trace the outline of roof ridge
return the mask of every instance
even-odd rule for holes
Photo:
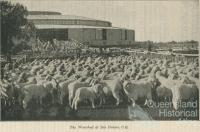
[[[64,18],[65,17],[70,17],[67,19],[80,19],[78,20],[82,19],[91,20],[98,21],[109,22],[110,24],[110,21],[97,19],[84,16],[76,15],[69,15],[71,14],[67,15],[69,14],[55,15],[50,15],[44,14],[46,15],[42,14],[38,14],[40,15],[28,15],[28,18],[31,19],[31,18],[34,19],[34,18],[41,19],[47,19],[45,18],[43,17],[47,17],[48,20],[49,19],[55,17],[60,17],[60,19]]]

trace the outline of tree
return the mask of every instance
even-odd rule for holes
[[[11,54],[13,49],[14,45],[11,40],[12,37],[16,37],[16,36],[20,35],[22,30],[21,27],[25,25],[27,22],[26,15],[27,17],[28,13],[27,8],[22,5],[18,3],[16,4],[11,4],[11,2],[4,1],[0,1],[1,11],[1,53],[4,54]]]
[[[149,41],[149,40],[146,42],[147,44],[148,51],[152,51],[152,47],[153,41]]]
[[[22,28],[21,36],[20,37],[26,41],[28,41],[26,42],[30,41],[31,38],[36,38],[36,28],[34,24],[35,23],[29,22],[25,23],[27,24]]]

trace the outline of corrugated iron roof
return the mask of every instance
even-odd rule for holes
[[[69,15],[29,15],[28,14],[27,19],[31,20],[38,19],[59,19],[63,20],[61,19],[75,20],[89,20],[98,21],[102,21],[104,20],[98,20],[94,19],[81,16]],[[106,22],[107,22],[109,21],[104,21]]]
[[[74,28],[87,28],[102,29],[123,29],[125,28],[111,27],[105,27],[93,26],[79,25],[36,25],[34,26],[38,29],[51,29],[49,28],[55,29],[59,29]]]

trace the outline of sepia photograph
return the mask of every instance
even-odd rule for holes
[[[0,100],[0,122],[15,121],[164,121],[199,120],[199,90],[200,86],[199,73],[199,0],[127,0],[56,0],[0,0],[1,10],[0,28],[1,30],[0,45],[1,49],[0,53],[1,57]],[[120,126],[124,129],[128,126]]]

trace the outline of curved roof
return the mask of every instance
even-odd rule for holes
[[[125,28],[111,27],[100,27],[94,26],[80,25],[35,25],[37,29],[64,29],[68,28],[66,29],[75,28],[79,28],[94,29],[125,29]]]
[[[90,20],[101,21],[103,20],[98,20],[90,18],[80,16],[70,15],[29,15],[28,14],[27,19],[31,20],[36,19],[61,19],[76,20]],[[105,20],[104,22],[106,22]]]
[[[85,17],[72,15],[28,15],[27,18],[28,20],[33,22],[36,25],[80,25],[97,26],[102,26],[100,27],[105,26],[110,27],[112,25],[111,22],[107,21],[98,20]]]

